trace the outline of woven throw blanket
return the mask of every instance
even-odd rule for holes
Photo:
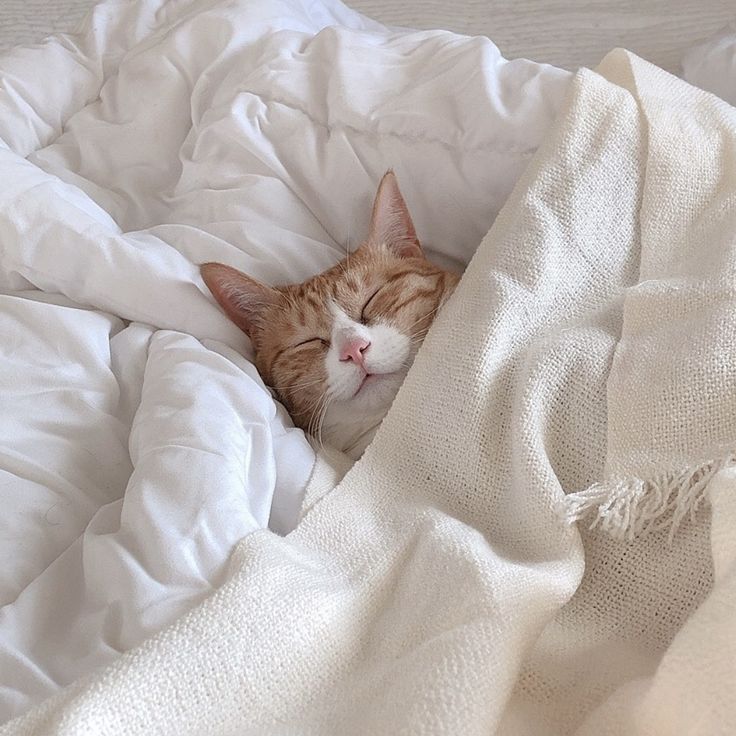
[[[731,734],[736,724],[736,569],[736,472],[731,464],[736,427],[736,388],[734,283],[736,272],[736,111],[625,52],[609,54],[597,73],[580,71],[562,114],[473,259],[455,295],[438,319],[374,444],[333,490],[313,494],[298,529],[284,538],[260,531],[245,538],[232,559],[229,580],[197,609],[105,670],[72,686],[0,731],[9,734],[494,734]],[[324,487],[331,465],[317,468],[313,484]]]

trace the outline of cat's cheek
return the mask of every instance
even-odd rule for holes
[[[405,370],[413,357],[412,348],[412,340],[392,326],[385,324],[377,324],[371,330],[371,346],[366,356],[366,367],[369,372],[378,374],[391,373]]]

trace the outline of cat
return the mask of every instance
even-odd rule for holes
[[[292,416],[294,423],[322,442],[343,451],[354,460],[361,456],[389,409],[432,322],[460,279],[458,275],[433,265],[425,256],[394,172],[388,171],[380,182],[373,206],[368,237],[356,250],[334,266],[302,283],[282,286],[268,286],[225,264],[207,263],[199,267],[205,283],[230,319],[252,340],[258,372]]]

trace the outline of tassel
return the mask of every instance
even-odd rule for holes
[[[642,534],[662,529],[669,528],[668,540],[671,544],[675,532],[687,516],[692,520],[706,495],[708,485],[713,476],[723,468],[736,464],[736,455],[730,454],[719,460],[706,462],[696,467],[661,473],[649,479],[634,478],[594,484],[585,490],[566,495],[562,503],[562,514],[566,522],[571,524],[593,516],[589,529],[599,527],[615,539],[630,541]]]

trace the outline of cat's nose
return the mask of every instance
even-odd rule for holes
[[[347,361],[352,361],[357,365],[364,367],[364,353],[370,345],[370,341],[363,338],[351,338],[344,342],[340,349],[340,360],[344,362]]]

